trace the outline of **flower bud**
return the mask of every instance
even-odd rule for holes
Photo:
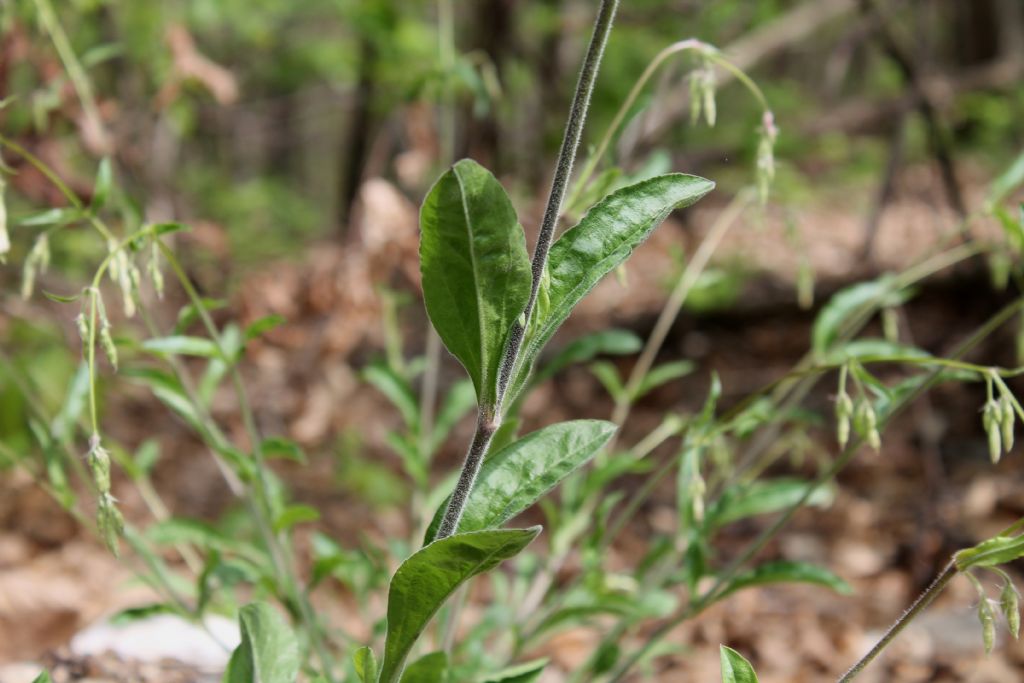
[[[1014,443],[1014,433],[1016,413],[1014,407],[1010,398],[1004,395],[1000,398],[1001,408],[1001,419],[1000,423],[1002,440],[1004,449],[1008,453],[1012,450]]]
[[[762,124],[758,131],[759,137],[756,161],[756,175],[759,197],[762,204],[766,203],[771,185],[774,179],[775,172],[774,146],[778,134],[778,130],[774,122],[774,117],[772,111],[765,111],[762,118]]]
[[[877,452],[880,450],[881,442],[880,435],[877,430],[877,417],[874,409],[870,402],[866,399],[862,399],[857,405],[854,417],[854,425],[859,435],[865,439],[871,448]]]
[[[990,654],[993,649],[995,641],[995,621],[990,604],[987,598],[983,597],[979,604],[978,615],[982,628],[982,636],[986,654]]]
[[[1008,581],[1004,586],[1000,596],[1000,607],[1003,614],[1006,619],[1009,631],[1015,639],[1019,638],[1020,624],[1020,617],[1019,596],[1014,586]]]
[[[97,490],[101,493],[109,493],[111,486],[111,479],[110,472],[111,462],[109,452],[102,446],[98,435],[93,435],[90,439],[90,449],[87,455],[87,462],[93,477]]]
[[[990,458],[993,464],[998,463],[1000,459],[1002,451],[1002,442],[1001,438],[1002,422],[1002,410],[999,403],[990,399],[984,406],[982,419],[988,442],[988,446]]]
[[[156,240],[154,239],[151,244],[151,254],[147,266],[147,270],[153,287],[158,299],[163,299],[164,291],[164,278],[160,267],[159,256],[159,248]]]
[[[837,396],[835,409],[835,413],[837,421],[837,440],[841,448],[845,447],[849,440],[851,423],[850,419],[854,411],[852,402],[848,394],[844,392]]]
[[[97,516],[97,526],[101,537],[105,544],[115,557],[119,556],[119,547],[118,538],[124,533],[124,518],[116,506],[116,500],[107,492],[100,494],[98,503]]]

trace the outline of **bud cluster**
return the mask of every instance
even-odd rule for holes
[[[715,96],[716,86],[716,78],[714,68],[711,60],[704,56],[700,66],[691,73],[689,79],[690,109],[691,123],[695,124],[699,121],[702,111],[707,125],[714,128],[717,113]]]
[[[877,452],[880,450],[881,442],[880,435],[877,428],[877,417],[873,406],[869,400],[865,398],[861,398],[858,402],[855,409],[853,420],[853,425],[858,435],[865,439],[870,447]]]
[[[992,388],[992,381],[989,380],[989,397],[982,409],[982,422],[987,438],[989,454],[993,464],[998,463],[1002,454],[1011,450],[1014,444],[1014,435],[1016,415],[1014,402],[1002,386],[1003,394],[997,399],[993,397]]]
[[[115,556],[119,553],[118,539],[124,532],[124,519],[116,504],[116,500],[111,494],[111,461],[109,452],[103,447],[98,434],[93,434],[90,439],[90,447],[86,458],[88,466],[98,493],[97,518],[97,525],[101,538]]]

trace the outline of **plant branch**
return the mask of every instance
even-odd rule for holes
[[[514,323],[510,331],[499,375],[495,406],[481,406],[478,412],[477,427],[463,466],[458,482],[450,500],[436,538],[444,538],[456,532],[468,498],[493,436],[501,421],[501,406],[524,339],[525,325],[531,317],[537,298],[556,224],[577,151],[600,63],[618,5],[618,0],[602,0],[587,52],[577,84],[546,208],[532,262],[532,278],[531,293],[520,320]]]
[[[548,199],[532,261],[532,283],[530,296],[521,318],[512,326],[499,378],[497,409],[499,415],[504,394],[524,340],[525,326],[530,320],[539,292],[549,252],[565,193],[571,174],[600,63],[618,5],[618,0],[602,0],[586,56],[579,76]]]
[[[898,635],[904,628],[926,608],[927,608],[957,574],[955,562],[951,559],[943,570],[927,589],[921,594],[896,622],[892,624],[875,646],[866,654],[845,674],[836,683],[845,683],[851,681],[865,669]]]

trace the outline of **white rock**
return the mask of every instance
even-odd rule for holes
[[[70,646],[72,653],[81,656],[95,656],[110,652],[125,660],[154,663],[167,659],[173,659],[203,671],[222,671],[226,666],[231,652],[240,642],[239,628],[234,621],[218,616],[207,616],[204,620],[205,628],[175,615],[161,614],[121,624],[114,624],[107,620],[95,623],[73,637]]]

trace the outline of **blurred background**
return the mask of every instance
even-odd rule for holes
[[[373,361],[415,365],[430,345],[419,290],[417,210],[432,181],[455,159],[470,156],[491,169],[510,192],[532,246],[596,3],[577,0],[296,0],[173,0],[4,0],[0,10],[0,134],[45,161],[86,203],[93,198],[98,161],[111,159],[119,222],[185,222],[192,230],[175,235],[177,253],[220,322],[246,324],[273,314],[286,320],[250,345],[242,367],[263,432],[288,437],[308,452],[308,464],[274,464],[293,498],[321,510],[315,528],[347,546],[409,534],[416,525],[405,506],[414,488],[388,436],[402,420],[362,372]],[[835,291],[854,282],[908,267],[986,203],[992,180],[1024,150],[1024,4],[1018,0],[720,0],[631,0],[622,4],[599,77],[580,159],[594,150],[644,70],[663,49],[690,37],[710,44],[757,83],[778,125],[774,181],[766,205],[748,204],[696,281],[658,359],[692,361],[693,372],[652,392],[635,406],[621,438],[635,442],[671,412],[699,410],[713,370],[721,377],[725,407],[783,375],[807,350],[815,314]],[[793,591],[743,594],[677,636],[700,653],[673,663],[660,680],[714,680],[719,640],[747,646],[767,681],[813,681],[839,669],[925,586],[951,552],[1024,512],[1019,457],[990,467],[979,415],[982,387],[944,386],[887,431],[882,455],[859,458],[843,476],[834,506],[797,518],[775,552],[820,560],[855,585],[859,599]],[[665,61],[629,109],[598,169],[608,183],[677,170],[713,179],[718,188],[695,207],[673,215],[620,275],[599,285],[552,344],[556,351],[578,335],[614,327],[646,338],[682,270],[717,220],[755,180],[763,106],[731,72],[717,69],[715,126],[691,121],[690,76],[702,62],[686,51]],[[66,647],[71,637],[101,615],[136,603],[131,574],[17,467],[0,469],[0,661],[83,661]],[[5,151],[10,253],[0,271],[0,440],[13,452],[32,450],[32,401],[57,414],[80,373],[75,305],[59,304],[39,293],[76,291],[88,280],[107,247],[76,226],[51,243],[52,262],[29,299],[20,297],[23,264],[45,211],[67,203],[41,171]],[[103,429],[128,452],[156,442],[153,480],[170,512],[227,525],[241,514],[187,426],[129,378],[105,372],[101,405]],[[1009,644],[988,660],[982,655],[969,586],[963,586],[869,681],[1019,681],[1024,650]],[[898,313],[895,324],[914,345],[939,353],[968,334],[1016,294],[993,287],[991,262],[976,258],[932,279]],[[538,387],[523,408],[525,431],[558,419],[608,417],[615,408],[597,371],[577,365]],[[799,474],[835,450],[824,421],[787,436],[778,472]],[[597,642],[592,630],[569,630],[544,653],[570,672]],[[459,462],[473,425],[467,414],[440,449],[428,475],[436,483]],[[1014,329],[988,340],[977,357],[1009,367],[1018,365]],[[671,514],[672,486],[646,504],[635,531],[640,540]],[[210,410],[231,437],[245,439],[236,403],[216,392]],[[185,297],[170,285],[165,300],[149,302],[159,325],[172,328]],[[128,518],[149,514],[135,488],[114,486]],[[457,363],[443,353],[439,385],[448,388],[462,375]],[[998,238],[995,220],[971,221],[972,236]],[[116,312],[114,324],[127,349],[139,334]],[[827,415],[831,390],[823,388],[808,401]],[[177,680],[108,670],[113,680]],[[323,606],[338,621],[353,620],[342,602]],[[635,360],[627,354],[608,360],[625,373]],[[571,220],[596,196],[566,207]],[[734,532],[749,539],[757,525]]]

